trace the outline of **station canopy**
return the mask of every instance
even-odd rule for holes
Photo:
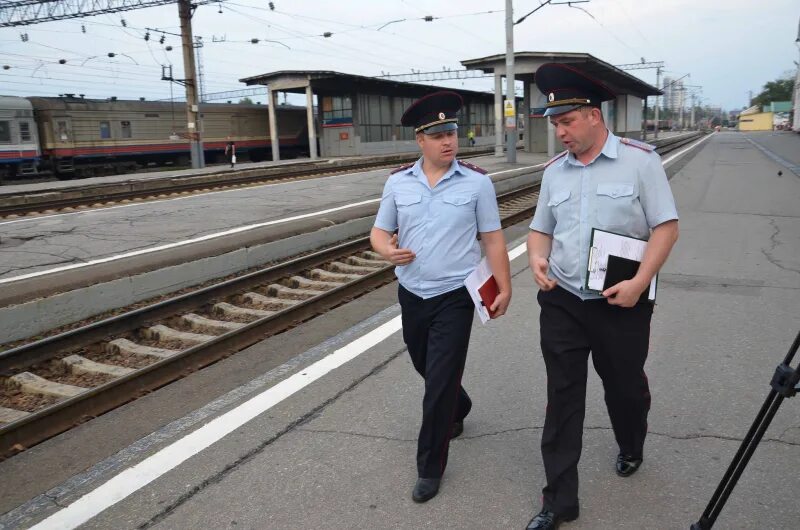
[[[381,78],[342,73],[334,71],[310,70],[282,70],[244,78],[239,81],[249,85],[267,85],[273,91],[296,93],[303,93],[309,85],[315,94],[339,94],[352,93],[379,94],[387,96],[417,98],[437,91],[448,90],[477,99],[493,98],[492,93],[397,81]]]
[[[543,64],[553,62],[566,64],[602,82],[618,95],[627,94],[642,98],[649,96],[663,95],[662,91],[623,70],[585,53],[551,52],[517,52],[514,56],[515,79],[530,82],[535,81],[535,71]],[[506,57],[504,53],[485,57],[460,61],[467,70],[480,70],[486,73],[505,75],[506,71]]]

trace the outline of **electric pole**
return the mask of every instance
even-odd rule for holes
[[[200,168],[205,167],[201,134],[199,106],[197,89],[198,89],[197,77],[195,69],[195,59],[191,23],[193,8],[190,0],[178,0],[183,55],[186,96],[187,128],[187,135],[190,141],[190,152],[192,168]]]
[[[659,125],[659,97],[660,96],[656,95],[655,101],[654,122],[655,120],[654,133],[654,139],[658,139]],[[657,67],[656,88],[661,90],[660,81],[661,67]]]
[[[513,30],[513,9],[512,0],[506,0],[505,18],[506,24],[506,98],[504,106],[504,111],[506,135],[507,163],[516,163],[517,124],[516,126],[517,116],[515,86],[514,59]]]

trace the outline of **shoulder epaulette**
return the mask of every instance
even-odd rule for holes
[[[553,163],[564,156],[568,153],[568,150],[566,150],[550,159],[545,165],[545,169],[551,165]]]
[[[399,167],[391,171],[390,174],[393,174],[409,169],[414,166],[414,163],[410,163]]]
[[[463,166],[484,175],[488,174],[488,171],[478,166],[468,162],[460,160],[458,160],[458,163]]]
[[[625,137],[621,137],[620,142],[624,144],[629,146],[638,148],[648,152],[653,152],[656,148],[655,146],[641,141]]]

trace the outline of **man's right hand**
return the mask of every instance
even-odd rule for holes
[[[540,257],[534,257],[532,260],[534,279],[541,290],[548,291],[556,287],[557,281],[548,277],[549,262],[546,258]]]
[[[393,265],[406,265],[412,262],[416,256],[412,250],[398,248],[398,239],[397,234],[393,234],[390,240],[384,257],[386,257]]]

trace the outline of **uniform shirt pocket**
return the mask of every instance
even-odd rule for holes
[[[547,205],[550,207],[555,207],[565,202],[570,196],[570,189],[563,189],[559,190],[552,191]]]
[[[597,187],[597,219],[600,224],[605,227],[624,227],[632,221],[631,217],[636,211],[635,205],[636,199],[634,185],[629,183],[600,183]]]
[[[474,205],[475,201],[473,196],[457,194],[445,194],[442,196],[443,208],[443,215],[449,219],[475,222],[475,210]]]
[[[398,225],[401,229],[405,228],[409,228],[419,222],[423,216],[422,205],[422,195],[411,193],[397,193],[395,196],[395,203],[397,208],[398,220]]]
[[[577,222],[578,214],[578,209],[571,205],[570,197],[572,196],[570,188],[560,189],[551,190],[547,205],[549,207],[556,224],[555,231],[563,234],[564,232],[572,229]]]

